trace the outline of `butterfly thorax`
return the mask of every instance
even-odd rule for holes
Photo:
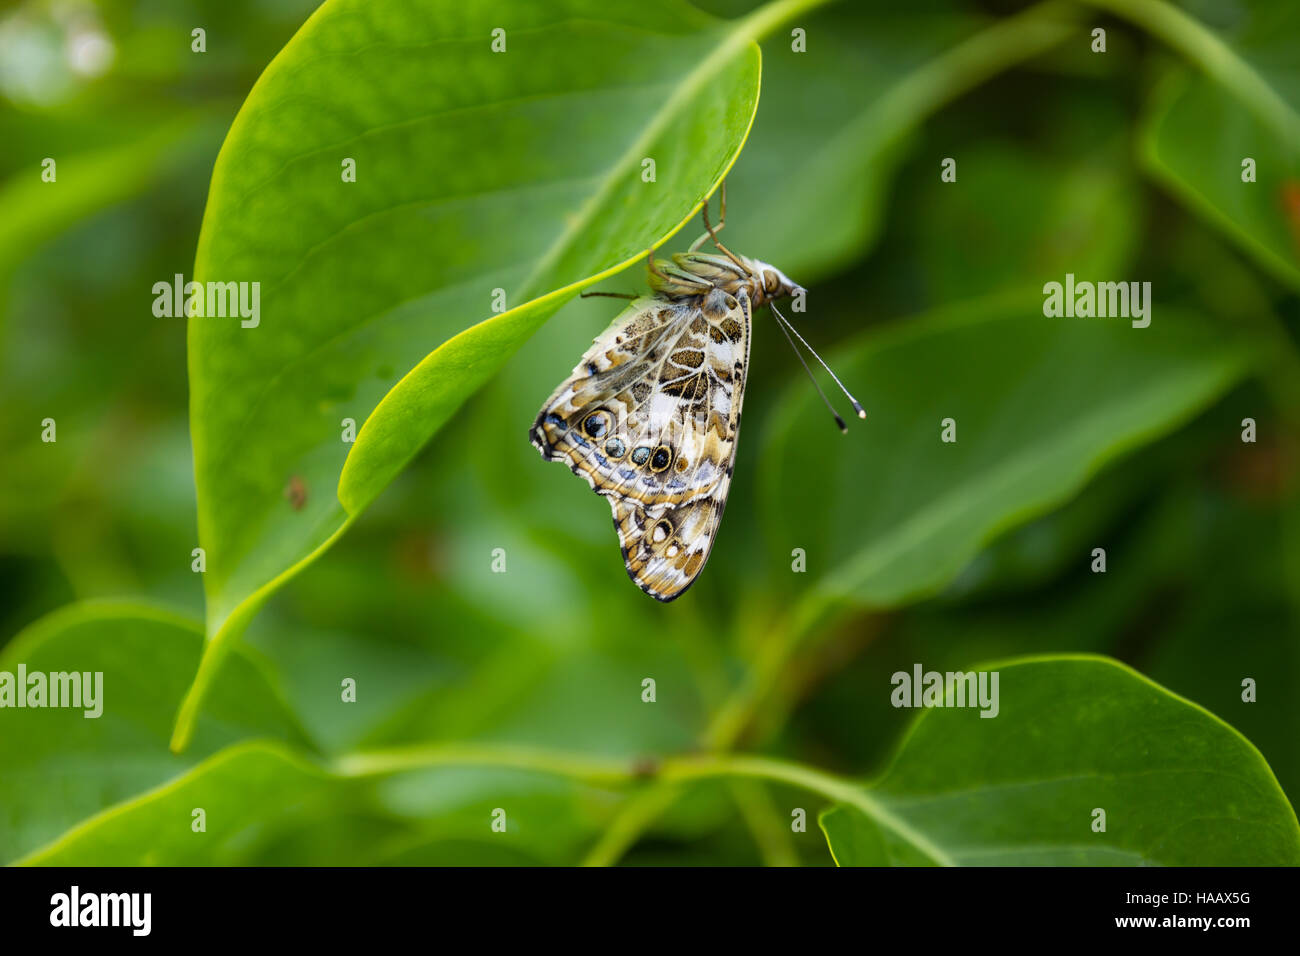
[[[738,255],[735,260],[725,255],[702,253],[679,253],[672,256],[672,263],[661,263],[650,273],[649,284],[659,294],[674,299],[707,295],[716,292],[729,296],[738,296],[743,291],[749,299],[752,308],[758,308],[773,300],[793,295],[803,290],[777,268],[761,261]]]

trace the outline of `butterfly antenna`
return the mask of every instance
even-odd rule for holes
[[[787,324],[773,308],[773,313],[779,318],[778,326],[782,331],[820,397],[833,416],[841,432],[847,434],[848,430],[845,422],[832,405],[811,370],[811,369],[796,345],[787,328]]]
[[[859,401],[851,394],[838,377],[828,365],[776,308],[774,304],[770,304],[771,310],[784,330],[788,328],[787,339],[793,334],[799,341],[826,371],[849,400],[852,406],[860,419],[866,419],[866,411]]]

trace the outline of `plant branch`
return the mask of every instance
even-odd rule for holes
[[[506,745],[447,744],[417,746],[351,754],[338,758],[330,768],[336,776],[357,779],[449,766],[481,766],[541,772],[591,785],[621,787],[634,785],[649,777],[660,785],[638,794],[631,804],[636,812],[623,811],[588,856],[586,865],[607,865],[617,861],[651,822],[675,801],[683,785],[705,779],[762,780],[785,784],[822,796],[833,802],[850,805],[940,863],[950,866],[953,862],[946,853],[896,815],[858,783],[798,763],[759,756],[724,754],[683,755],[664,758],[653,770],[641,770],[639,762]]]
[[[794,867],[799,865],[799,858],[782,815],[777,809],[767,788],[757,781],[736,779],[729,783],[734,801],[741,812],[759,850],[764,865],[771,867]]]

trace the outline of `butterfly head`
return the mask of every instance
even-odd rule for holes
[[[794,296],[804,292],[804,289],[775,267],[760,261],[741,257],[741,261],[751,270],[752,282],[749,290],[751,299],[756,306],[761,306],[773,300]]]

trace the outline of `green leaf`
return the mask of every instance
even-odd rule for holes
[[[1295,37],[1300,30],[1300,8],[1288,0],[1264,0],[1214,11],[1221,22],[1209,27],[1166,4],[1140,0],[1129,7],[1103,3],[1155,33],[1200,70],[1172,70],[1157,87],[1141,139],[1141,157],[1148,171],[1191,209],[1219,229],[1272,274],[1295,289],[1300,287],[1300,84],[1293,67]],[[1243,159],[1255,161],[1256,181],[1243,183]]]
[[[219,627],[237,604],[327,541],[343,524],[345,511],[333,494],[349,447],[340,437],[343,417],[362,423],[405,370],[421,365],[388,399],[358,443],[341,494],[351,514],[361,510],[467,396],[578,286],[627,264],[680,227],[733,161],[753,115],[759,60],[748,34],[720,25],[671,0],[631,5],[594,0],[538,5],[413,0],[379,6],[354,0],[334,0],[320,9],[267,69],[236,120],[216,165],[195,268],[199,280],[261,281],[263,319],[255,329],[212,317],[190,319],[192,413],[202,541],[208,553],[209,630]],[[283,493],[296,474],[307,488],[307,504],[296,512]],[[511,311],[485,321],[499,287]],[[507,52],[492,52],[492,30],[506,28]],[[342,159],[356,159],[357,182],[342,182]],[[655,159],[657,182],[642,182],[642,159]]]
[[[1049,318],[993,305],[920,319],[868,339],[831,363],[855,387],[869,414],[844,437],[828,426],[811,390],[799,382],[768,437],[763,491],[773,554],[784,555],[802,547],[817,589],[808,602],[849,599],[875,606],[893,605],[939,591],[997,534],[1070,499],[1106,461],[1177,426],[1235,382],[1247,367],[1241,350],[1156,300],[1149,328],[1135,329],[1124,319]],[[942,421],[955,420],[956,443],[941,441]],[[819,502],[817,507],[789,507],[790,502]],[[788,562],[778,576],[788,580]]]
[[[201,542],[207,551],[208,633],[239,632],[270,593],[330,545],[460,406],[567,299],[584,286],[629,265],[683,226],[735,161],[755,113],[759,79],[758,37],[778,21],[820,0],[780,0],[735,23],[714,20],[678,1],[566,0],[545,5],[414,0],[377,5],[357,0],[331,0],[314,15],[264,73],[239,114],[217,161],[196,260],[197,281],[259,281],[261,321],[246,329],[238,319],[189,319],[191,414]],[[208,677],[201,672],[177,728],[180,747]],[[344,419],[365,423],[352,450],[342,438]],[[228,634],[215,640],[206,670],[219,661]],[[356,162],[356,183],[342,181],[344,160]],[[295,508],[285,491],[291,484],[306,496]],[[505,53],[492,51],[496,29],[504,30]],[[489,318],[500,292],[509,311]]]
[[[1260,749],[1293,802],[1300,794],[1300,696],[1287,690],[1300,674],[1300,608],[1286,591],[1291,575],[1285,552],[1291,532],[1285,509],[1294,503],[1243,501],[1216,475],[1166,499],[1164,520],[1143,531],[1150,540],[1141,561],[1144,595],[1172,586],[1197,599],[1145,638],[1145,646],[1128,645],[1145,673],[1176,692],[1194,698],[1227,719]],[[1248,444],[1215,461],[1231,475],[1252,457]],[[1243,681],[1248,678],[1269,691],[1244,701]]]
[[[0,652],[0,670],[15,674],[20,663],[28,672],[102,672],[101,716],[84,717],[84,709],[5,709],[0,744],[0,795],[4,824],[0,829],[0,860],[8,861],[45,843],[93,813],[157,785],[195,765],[196,760],[236,740],[255,735],[303,741],[296,722],[282,704],[278,692],[247,657],[237,654],[215,686],[189,755],[181,757],[168,753],[167,742],[177,703],[193,674],[203,643],[200,625],[148,605],[124,602],[94,602],[69,606],[31,625]]]
[[[235,745],[216,754],[184,776],[93,817],[48,846],[18,861],[23,864],[61,866],[234,865],[247,859],[262,841],[296,818],[313,813],[323,803],[336,798],[336,784],[319,768],[279,746],[261,741]],[[203,810],[202,831],[196,830],[195,809]]]
[[[854,799],[827,810],[819,818],[832,853],[840,865],[929,864],[990,865],[1295,865],[1300,863],[1300,826],[1267,764],[1251,743],[1208,711],[1167,691],[1123,665],[1105,658],[1073,656],[1011,661],[980,668],[999,672],[999,715],[988,720],[971,708],[927,709],[917,718],[886,774]],[[1094,810],[1105,810],[1105,832],[1093,832]]]
[[[1225,90],[1203,77],[1180,74],[1163,83],[1142,141],[1142,160],[1150,173],[1191,209],[1221,231],[1274,276],[1296,289],[1300,284],[1300,151],[1290,149]],[[1242,183],[1242,162],[1247,156],[1255,161],[1257,180],[1252,183]],[[1216,129],[1216,136],[1206,139],[1205,128]]]

